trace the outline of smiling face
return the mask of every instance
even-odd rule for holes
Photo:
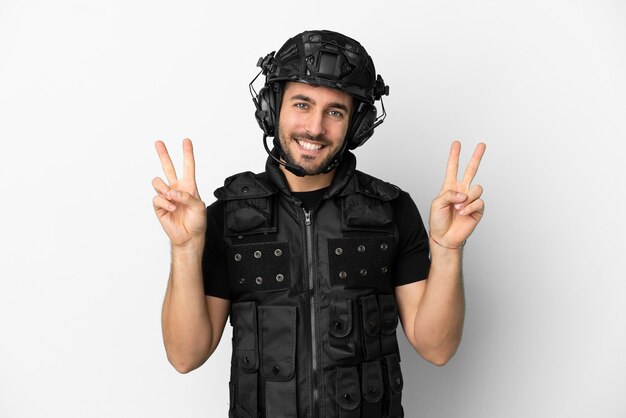
[[[279,121],[278,134],[282,150],[288,163],[297,165],[303,168],[308,176],[321,174],[341,148],[347,132],[352,106],[352,97],[340,90],[298,82],[287,82],[284,89]]]

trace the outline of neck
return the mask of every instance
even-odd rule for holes
[[[301,177],[297,176],[289,171],[284,166],[280,165],[280,168],[284,175],[289,188],[293,192],[305,192],[317,190],[327,187],[331,184],[333,178],[336,170],[333,170],[328,173],[319,174],[310,176],[308,175]]]

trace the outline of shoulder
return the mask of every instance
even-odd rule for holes
[[[220,201],[225,201],[243,199],[250,199],[267,197],[277,192],[276,188],[267,178],[266,172],[257,174],[247,171],[227,177],[224,182],[224,185],[214,191],[214,196]]]
[[[384,201],[389,201],[396,200],[403,192],[399,187],[395,185],[360,171],[356,170],[354,175],[352,184],[350,188],[352,192],[361,194]]]

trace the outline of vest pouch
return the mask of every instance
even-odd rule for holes
[[[383,368],[383,379],[385,383],[385,393],[383,399],[383,412],[385,417],[394,418],[400,418],[404,417],[403,409],[401,405],[401,394],[403,386],[403,380],[400,367],[399,356],[396,354],[392,354],[384,357]]]
[[[381,340],[381,354],[386,355],[399,352],[396,335],[396,330],[399,318],[398,317],[397,308],[394,295],[390,294],[386,295],[378,295],[378,300],[380,309],[381,321],[380,342]]]
[[[361,368],[361,386],[363,402],[362,407],[362,413],[361,418],[377,418],[381,417],[382,403],[381,401],[383,396],[384,389],[382,371],[380,361],[362,363]]]
[[[258,372],[259,364],[257,322],[257,307],[255,302],[240,302],[232,304],[232,322],[237,366],[236,381],[231,389],[234,400],[234,416],[240,418],[257,417]]]
[[[393,233],[393,212],[391,204],[387,201],[381,200],[379,196],[370,196],[360,193],[355,193],[344,197],[342,201],[342,224],[345,230],[358,230],[382,232]]]
[[[335,394],[338,406],[338,412],[337,416],[340,418],[360,418],[361,391],[359,385],[359,381],[358,372],[356,367],[338,367],[336,373],[336,394]]]
[[[361,313],[363,333],[363,347],[365,359],[370,360],[376,359],[380,357],[380,340],[379,336],[380,326],[380,317],[378,304],[376,295],[368,295],[359,299],[361,309]]]
[[[259,306],[260,353],[261,359],[260,369],[261,375],[265,382],[265,406],[266,412],[264,416],[275,418],[297,418],[296,369],[296,307],[286,306]]]
[[[338,360],[347,358],[351,358],[355,356],[355,343],[350,338],[353,325],[353,311],[351,299],[341,299],[337,298],[332,300],[330,310],[329,337],[330,355],[333,360]]]

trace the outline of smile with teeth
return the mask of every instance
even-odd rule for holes
[[[296,139],[296,141],[300,147],[306,150],[312,151],[316,151],[321,149],[325,146],[324,145],[317,143],[311,142],[301,139]]]

